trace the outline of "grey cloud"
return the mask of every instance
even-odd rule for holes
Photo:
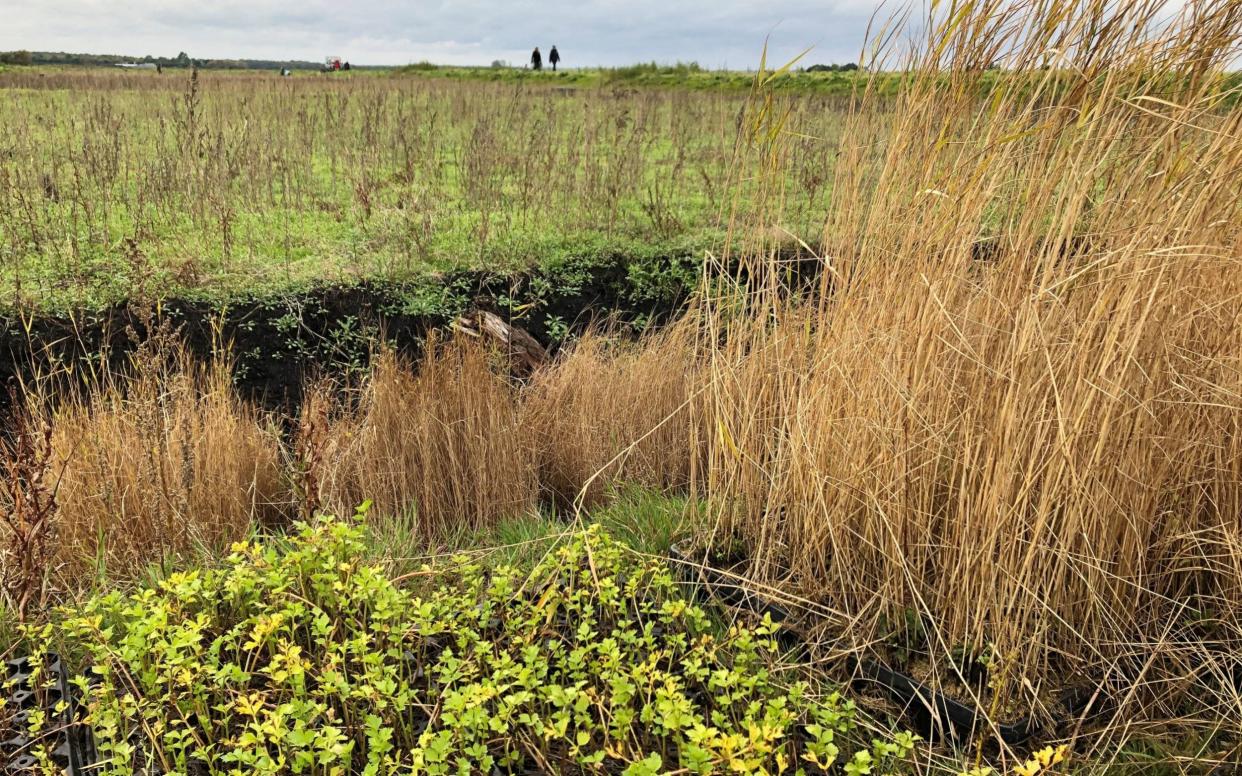
[[[522,57],[532,46],[558,44],[570,65],[621,64],[652,60],[667,62],[696,60],[707,66],[745,67],[756,64],[766,36],[771,35],[770,59],[783,61],[808,46],[816,46],[807,61],[844,61],[856,58],[873,5],[871,0],[760,0],[543,0],[429,0],[422,2],[302,0],[296,3],[267,0],[48,0],[23,4],[10,11],[0,35],[0,49],[71,50],[97,53],[174,54],[182,49],[197,57],[319,58],[329,51],[366,64],[398,64],[425,59],[455,64],[485,64],[492,59]]]

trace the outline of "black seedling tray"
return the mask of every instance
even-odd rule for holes
[[[1001,741],[1010,746],[1021,746],[1046,730],[1056,729],[1089,711],[1098,697],[1094,688],[1074,687],[1062,692],[1052,710],[1052,719],[1046,722],[1033,715],[1009,723],[990,725],[984,714],[954,698],[877,660],[869,658],[860,660],[854,658],[853,663],[856,684],[877,684],[890,698],[901,706],[904,713],[918,725],[925,736],[938,739],[966,740],[975,734],[991,729]]]
[[[33,745],[41,743],[46,746],[55,764],[68,776],[86,776],[97,762],[93,738],[88,727],[81,722],[80,709],[69,675],[58,656],[51,653],[44,656],[44,675],[49,681],[40,686],[31,686],[32,657],[17,657],[3,663],[4,675],[10,691],[4,708],[12,711],[12,716],[0,721],[3,734],[0,744],[0,762],[6,775],[34,772],[38,764],[31,752]],[[38,708],[44,712],[50,732],[40,739],[33,739],[26,733],[29,714]],[[63,700],[64,709],[57,709]]]
[[[669,550],[669,556],[673,560],[674,573],[690,586],[691,595],[697,600],[707,602],[714,600],[736,608],[745,609],[761,617],[767,615],[779,626],[773,636],[781,648],[787,650],[803,650],[806,646],[804,636],[786,624],[791,620],[789,612],[780,605],[759,596],[739,585],[736,577],[690,557],[680,545],[674,543]]]

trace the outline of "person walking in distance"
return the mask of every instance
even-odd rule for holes
[[[538,47],[535,48],[532,54],[530,62],[533,70],[539,71],[542,67],[542,57]]]
[[[554,72],[557,70],[557,66],[561,58],[556,46],[554,44],[550,51],[548,59]]]

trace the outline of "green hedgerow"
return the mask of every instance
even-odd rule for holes
[[[855,728],[853,705],[836,694],[816,698],[804,682],[783,683],[771,667],[776,650],[770,622],[721,632],[702,609],[686,600],[664,564],[639,559],[595,527],[560,545],[530,573],[479,566],[464,558],[422,595],[400,588],[377,566],[364,563],[364,527],[327,518],[298,528],[288,541],[237,544],[222,568],[183,572],[131,594],[109,592],[66,614],[58,635],[85,648],[94,679],[80,679],[105,776],[158,771],[181,774],[417,774],[602,771],[635,775],[681,770],[694,773],[817,773],[832,767],[863,775],[896,765],[915,744],[908,735],[845,750]]]

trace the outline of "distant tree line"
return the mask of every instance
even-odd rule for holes
[[[192,58],[182,51],[175,57],[159,57],[148,55],[142,57],[104,54],[89,54],[62,52],[33,52],[23,51],[0,52],[0,63],[19,65],[55,65],[110,66],[125,63],[146,63],[159,65],[164,68],[195,67],[206,69],[319,69],[322,63],[296,60],[224,59],[202,59]]]
[[[859,66],[855,63],[852,62],[844,64],[817,64],[806,67],[804,72],[849,72],[858,70]]]

